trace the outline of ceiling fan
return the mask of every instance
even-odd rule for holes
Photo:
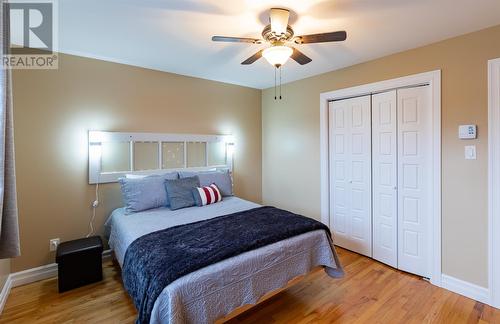
[[[224,42],[236,42],[256,44],[269,43],[271,46],[259,51],[240,64],[247,65],[252,64],[263,56],[272,65],[278,69],[290,58],[302,65],[309,63],[313,60],[290,45],[295,44],[299,45],[304,44],[343,41],[348,37],[346,31],[339,31],[298,36],[295,36],[292,27],[288,25],[290,13],[289,10],[281,8],[271,8],[269,16],[270,24],[264,27],[262,34],[262,39],[234,37],[218,36],[213,36],[211,41]]]

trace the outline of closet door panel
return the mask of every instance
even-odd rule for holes
[[[373,208],[373,258],[394,267],[397,267],[397,256],[398,252],[397,235],[397,119],[396,113],[397,99],[396,90],[379,94],[372,95],[372,168],[373,194],[372,198]]]
[[[432,193],[432,163],[431,159],[432,139],[432,122],[429,86],[397,90],[398,102],[398,216],[398,267],[402,270],[429,278],[430,269],[429,262],[429,226],[431,211],[430,200]]]
[[[335,243],[346,248],[368,256],[372,256],[371,247],[371,128],[370,96],[332,102],[330,106],[330,163],[331,177],[330,200],[332,215],[332,227]]]
[[[330,171],[330,228],[333,234],[335,244],[344,245],[349,242],[350,231],[350,203],[348,199],[349,185],[347,177],[350,172],[348,168],[350,165],[349,161],[350,153],[349,151],[350,143],[349,110],[347,105],[341,102],[335,103],[333,102],[329,104],[329,141],[330,163],[329,167]]]
[[[351,239],[354,245],[355,251],[368,256],[372,256],[372,239],[371,182],[371,96],[367,96],[358,98],[348,99],[350,110],[352,114],[351,125],[351,162],[350,170],[351,172],[349,182],[351,185],[350,195],[351,193]]]

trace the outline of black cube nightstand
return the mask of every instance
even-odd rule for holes
[[[58,282],[59,292],[63,292],[75,288],[88,284],[102,280],[102,259],[103,245],[100,236],[93,236],[91,237],[63,242],[58,246],[56,256],[56,261],[58,265]]]

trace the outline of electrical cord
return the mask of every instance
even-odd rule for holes
[[[87,238],[93,234],[94,232],[94,228],[93,224],[96,214],[96,210],[99,204],[99,187],[100,177],[99,179],[100,172],[98,175],[97,182],[95,188],[95,199],[93,203],[92,204],[92,215],[89,222],[89,231],[87,235],[86,236]]]

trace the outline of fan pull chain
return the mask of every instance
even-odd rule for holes
[[[278,90],[278,85],[279,87],[279,100],[282,100],[282,66],[278,66],[277,64],[274,69],[274,99],[277,100],[278,98],[277,94]],[[279,73],[279,85],[278,82],[277,77],[277,73]]]
[[[283,80],[287,81],[286,80],[286,78],[284,68],[283,70]],[[283,90],[286,91],[286,87],[284,87]],[[282,95],[285,96],[285,93]]]
[[[274,98],[276,101],[277,97],[276,92],[277,92],[276,75],[276,67],[274,70]]]
[[[280,93],[279,98],[281,101],[282,97],[282,68],[280,65],[279,72],[279,78],[280,76],[279,85],[279,95]]]

